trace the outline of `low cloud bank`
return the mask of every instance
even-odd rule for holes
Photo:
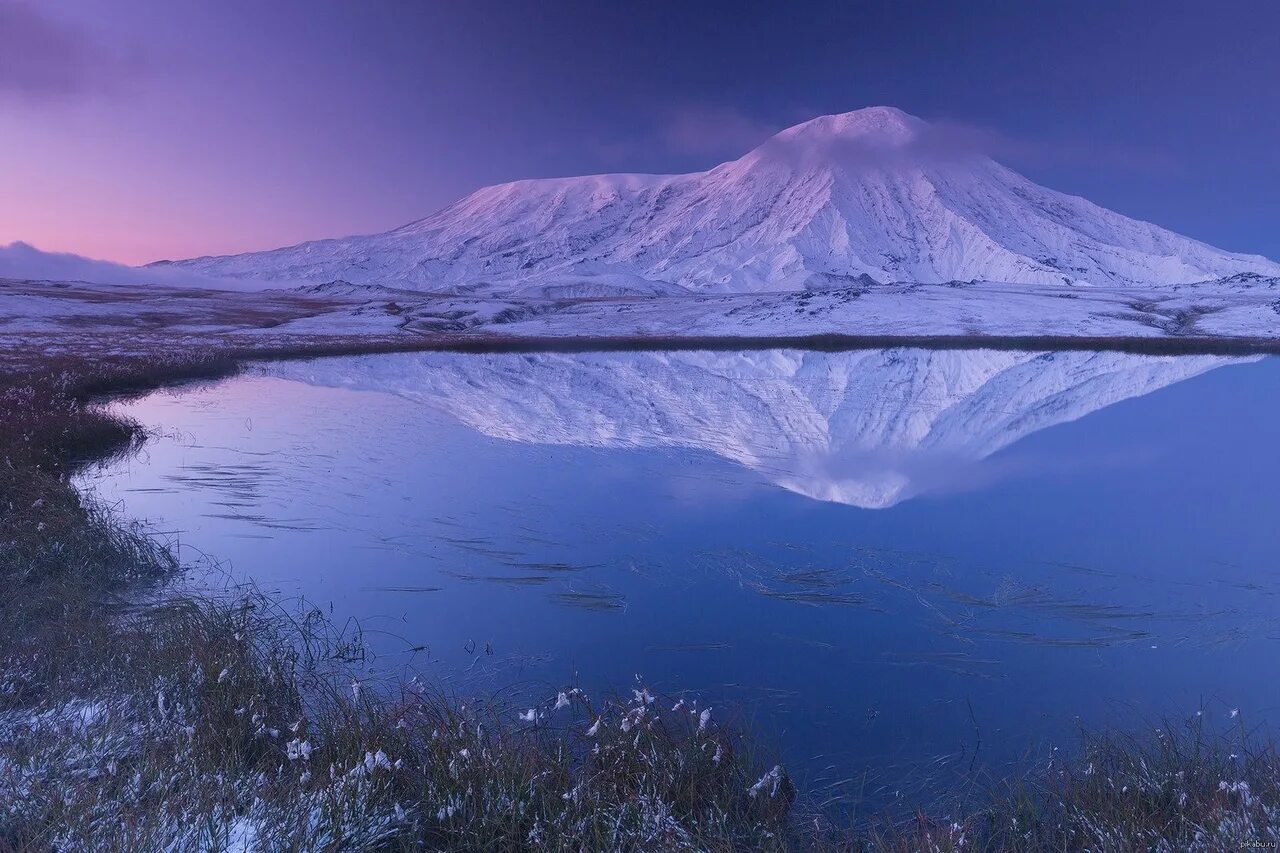
[[[265,282],[254,280],[209,277],[176,268],[162,267],[133,267],[108,261],[97,260],[70,253],[44,252],[22,241],[0,247],[0,278],[45,281],[74,281],[110,285],[155,285],[241,291],[288,287],[293,282]]]

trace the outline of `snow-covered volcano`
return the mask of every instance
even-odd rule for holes
[[[611,293],[738,292],[820,289],[860,281],[933,283],[976,280],[1038,284],[1153,285],[1195,282],[1243,273],[1280,276],[1280,265],[1259,256],[1230,253],[1042,187],[965,146],[956,146],[930,124],[893,108],[875,107],[818,118],[787,129],[742,157],[701,173],[667,176],[624,174],[521,181],[484,188],[428,217],[383,234],[311,242],[272,251],[180,261],[176,264],[206,274],[264,279],[383,284],[425,290],[473,290],[571,296]]]

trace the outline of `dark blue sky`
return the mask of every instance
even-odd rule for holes
[[[519,178],[607,171],[698,170],[741,153],[772,131],[815,115],[882,103],[974,128],[998,158],[1042,183],[1227,248],[1280,257],[1280,2],[966,2],[760,3],[436,2],[47,0],[39,3],[0,0],[0,242],[21,238],[43,246],[129,261],[276,246],[301,239],[380,230],[420,217],[480,185]]]

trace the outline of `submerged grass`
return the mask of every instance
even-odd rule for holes
[[[839,850],[1217,850],[1276,843],[1280,827],[1280,758],[1241,723],[1228,735],[1209,735],[1200,715],[1142,738],[1086,734],[1077,759],[1047,763],[1022,780],[968,787],[963,799],[907,820],[885,818],[840,828],[804,806],[783,769],[759,761],[748,740],[704,706],[659,698],[638,682],[630,696],[590,697],[574,687],[554,690],[533,708],[453,697],[417,680],[361,681],[359,640],[338,631],[320,610],[297,610],[251,587],[203,597],[168,583],[180,567],[168,547],[76,493],[70,478],[76,467],[137,446],[141,431],[89,403],[93,392],[142,390],[161,382],[227,373],[235,364],[212,353],[87,362],[70,360],[0,375],[0,850],[303,850],[382,849],[738,850],[807,848]],[[587,591],[565,605],[622,607],[607,593]]]

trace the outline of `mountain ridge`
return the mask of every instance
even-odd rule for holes
[[[1243,273],[1280,276],[1280,265],[1260,256],[1231,253],[1037,185],[916,117],[886,106],[815,118],[787,129],[742,156],[701,172],[678,175],[615,174],[523,180],[482,188],[433,214],[380,234],[315,241],[263,252],[189,259],[171,264],[207,275],[318,282],[339,279],[357,284],[388,284],[429,291],[546,295],[549,289],[585,295],[669,295],[684,292],[748,292],[823,289],[865,277],[881,282],[935,283],[976,280],[1069,285],[1185,284]]]

